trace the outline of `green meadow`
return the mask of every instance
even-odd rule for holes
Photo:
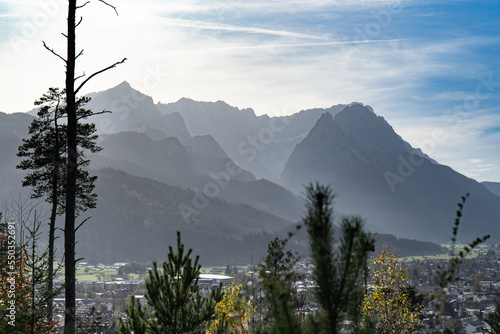
[[[433,259],[438,260],[448,260],[452,258],[450,252],[452,247],[448,244],[442,244],[443,247],[449,251],[446,253],[433,255],[421,256],[413,256],[401,258],[401,260],[406,262],[416,261],[420,261]],[[464,258],[469,259],[473,259],[485,254],[486,254],[489,246],[481,245],[476,247]],[[468,245],[464,244],[459,244],[455,246],[455,254],[458,255],[460,251],[461,251]]]

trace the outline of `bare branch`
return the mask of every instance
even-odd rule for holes
[[[91,75],[84,81],[83,81],[75,91],[75,96],[81,88],[92,78],[95,76],[108,70],[115,67],[120,64],[124,63],[127,59],[128,58],[123,58],[122,60],[111,65],[101,70],[96,72]]]
[[[77,230],[87,221],[92,217],[88,217],[82,221],[75,229],[75,234]]]
[[[116,7],[115,7],[112,5],[103,0],[98,0],[101,2],[114,9],[115,12],[118,17],[118,13]]]
[[[89,3],[91,2],[89,1],[86,2],[82,5],[81,6],[77,6],[76,9],[78,9],[82,8],[88,4]]]
[[[75,60],[82,55],[83,55],[84,49],[82,49],[75,58]]]
[[[83,16],[82,18],[81,16],[79,21],[75,26],[75,28],[79,26],[83,20]]]
[[[75,260],[75,263],[77,263],[77,262],[82,260],[85,258],[81,257],[83,258],[79,258]]]
[[[75,79],[75,81],[85,76],[86,75],[84,71],[83,74],[77,77],[75,77],[74,81]]]
[[[61,34],[66,38],[68,38],[66,34],[62,33]]]
[[[67,63],[66,59],[61,56],[52,49],[49,48],[44,41],[42,41],[43,43],[44,48],[46,49],[54,55],[61,59],[62,60],[66,63]]]

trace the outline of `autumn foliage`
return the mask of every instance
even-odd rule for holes
[[[250,324],[254,310],[253,304],[251,300],[247,300],[243,294],[244,284],[233,282],[224,288],[224,298],[216,305],[215,312],[215,318],[211,323],[207,333],[210,334],[215,334],[222,324],[227,325],[227,333],[233,333],[237,334],[244,333],[251,333],[251,329]]]
[[[407,273],[394,254],[389,251],[382,251],[377,258],[373,259],[371,265],[373,285],[373,291],[368,292],[363,307],[363,311],[366,316],[375,318],[377,321],[376,333],[393,334],[417,332],[416,331],[420,323],[421,306],[413,305],[408,289],[410,286]]]

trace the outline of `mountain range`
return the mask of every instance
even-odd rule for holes
[[[488,232],[494,241],[499,238],[500,200],[500,185],[492,182],[481,184],[429,158],[425,153],[403,140],[383,118],[377,115],[371,107],[358,103],[299,111],[292,115],[270,117],[266,115],[257,116],[252,109],[239,109],[222,102],[199,102],[184,98],[174,103],[154,103],[153,99],[132,88],[126,81],[112,89],[87,95],[92,99],[86,106],[95,111],[112,111],[94,117],[103,151],[91,156],[91,170],[97,176],[98,207],[81,216],[93,216],[77,234],[79,254],[93,261],[151,260],[164,258],[177,230],[181,230],[187,245],[194,248],[204,263],[239,263],[263,256],[268,242],[274,234],[284,233],[303,218],[305,210],[304,190],[312,181],[330,185],[336,194],[334,215],[358,214],[365,218],[367,228],[375,233],[391,234],[397,237],[437,242],[449,241],[459,198],[469,192],[459,232],[459,239],[467,242]],[[23,173],[15,169],[17,147],[26,135],[31,116],[25,113],[0,114],[0,198],[7,200],[12,192],[18,191]],[[297,240],[297,246],[303,246],[303,240]]]

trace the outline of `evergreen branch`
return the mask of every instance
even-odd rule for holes
[[[468,245],[463,248],[463,250],[459,251],[457,256],[455,253],[455,250],[460,219],[461,219],[467,198],[469,197],[469,192],[465,196],[461,196],[461,201],[458,205],[458,209],[456,212],[456,216],[453,227],[452,232],[452,245],[451,256],[452,254],[451,264],[449,268],[441,273],[440,285],[443,288],[454,280],[457,272],[458,272],[460,262],[464,259],[471,253],[474,248],[485,241],[490,238],[489,234],[482,237],[478,237]]]
[[[97,112],[93,112],[89,115],[86,115],[77,117],[77,120],[88,118],[88,117],[107,113],[112,113],[112,111],[106,110],[102,110],[104,111]]]

